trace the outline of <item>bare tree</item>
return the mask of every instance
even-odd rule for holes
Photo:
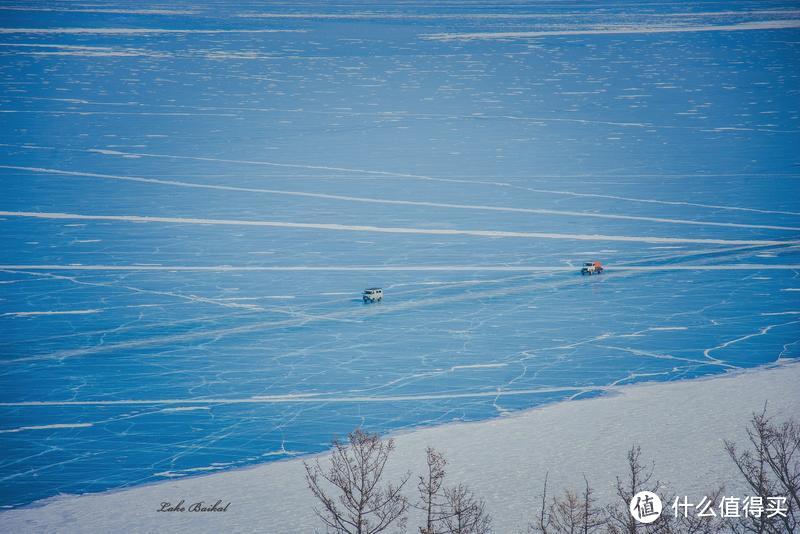
[[[552,511],[550,506],[548,506],[547,495],[549,472],[546,472],[543,486],[543,490],[540,496],[539,512],[534,523],[529,524],[527,532],[532,533],[550,534],[550,528],[552,524]]]
[[[420,496],[420,501],[417,507],[426,513],[426,522],[424,527],[420,527],[420,534],[437,534],[436,523],[442,521],[442,506],[444,505],[442,491],[444,481],[446,460],[442,454],[429,446],[426,450],[427,470],[426,474],[419,476],[419,481],[417,486]]]
[[[334,440],[329,468],[323,469],[318,460],[312,464],[304,462],[307,484],[321,506],[313,510],[327,527],[337,533],[360,534],[374,534],[383,532],[394,525],[402,529],[405,525],[408,499],[400,493],[410,476],[407,472],[397,484],[380,485],[386,463],[394,447],[393,440],[382,441],[377,434],[365,432],[359,428],[348,434],[348,443]]]
[[[582,517],[582,528],[578,531],[584,534],[590,534],[597,531],[600,527],[604,526],[605,522],[603,516],[602,510],[595,507],[596,498],[593,495],[593,491],[585,475],[584,476],[584,489],[581,502],[583,510]]]
[[[489,534],[491,530],[491,517],[486,513],[484,500],[478,500],[466,486],[460,485],[444,490],[445,502],[441,519],[443,527],[442,531],[448,534]]]
[[[773,514],[771,518],[768,513],[752,514],[745,514],[735,526],[737,532],[776,534],[800,530],[800,423],[794,419],[776,425],[768,416],[765,406],[760,414],[753,414],[747,430],[749,444],[745,450],[739,450],[734,442],[725,441],[726,450],[740,472],[753,496],[760,498],[764,508],[776,497],[785,499],[785,514]]]
[[[582,523],[581,517],[583,509],[579,496],[572,489],[567,489],[561,498],[555,498],[551,504],[552,530],[554,533],[577,534],[581,531]]]
[[[595,501],[592,488],[584,476],[584,490],[579,494],[572,490],[566,490],[561,498],[554,497],[550,503],[547,502],[547,475],[541,496],[541,509],[534,524],[529,525],[528,529],[529,533],[554,534],[589,534],[597,532],[605,525],[604,511],[594,506]]]
[[[627,454],[628,469],[625,478],[616,477],[616,492],[619,498],[616,505],[608,505],[606,512],[608,532],[612,534],[622,534],[653,533],[664,534],[671,532],[672,524],[667,514],[663,514],[659,519],[649,524],[641,524],[636,521],[629,510],[629,504],[635,495],[641,491],[650,491],[657,494],[661,484],[652,478],[654,466],[647,467],[641,463],[641,447],[633,445]]]

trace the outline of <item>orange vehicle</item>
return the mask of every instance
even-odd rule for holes
[[[604,269],[600,261],[593,261],[591,262],[585,262],[581,270],[581,275],[586,275],[601,274]]]

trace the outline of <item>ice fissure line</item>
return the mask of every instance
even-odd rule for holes
[[[312,170],[319,170],[361,174],[391,178],[404,178],[447,183],[460,183],[470,185],[481,185],[506,188],[530,192],[566,196],[600,198],[630,202],[697,207],[707,209],[741,211],[756,213],[800,216],[800,212],[711,204],[653,199],[648,199],[593,193],[584,193],[572,191],[532,188],[513,184],[509,182],[458,178],[436,177],[426,175],[387,171],[297,163],[286,163],[258,160],[242,160],[236,159],[137,152],[130,152],[107,149],[95,149],[61,148],[33,145],[19,145],[0,143],[1,147],[11,147],[26,150],[59,150],[125,157],[145,157],[213,162]],[[586,175],[587,179],[596,175]],[[641,175],[645,176],[662,176],[660,175]]]
[[[657,217],[639,216],[537,208],[527,208],[485,205],[479,205],[377,198],[309,192],[235,186],[219,184],[207,184],[174,180],[118,175],[35,167],[0,165],[0,169],[19,170],[29,172],[117,180],[179,187],[292,196],[364,203],[410,206],[418,206],[451,209],[522,213],[542,215],[555,215],[571,217],[584,217],[623,220],[633,220],[672,224],[741,228],[794,231],[800,231],[800,227],[788,226],[692,220]]]

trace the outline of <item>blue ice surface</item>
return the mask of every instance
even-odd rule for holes
[[[608,386],[696,378],[798,357],[800,187],[798,183],[798,29],[642,33],[642,28],[694,28],[791,19],[792,2],[562,3],[556,4],[297,3],[276,5],[179,3],[176,12],[145,12],[148,6],[107,1],[103,9],[36,1],[1,12],[1,35],[0,211],[15,212],[0,219],[0,507],[15,507],[58,494],[100,491],[322,451],[358,424],[383,433],[454,421],[481,420],[548,403],[603,394]],[[545,36],[442,40],[430,34],[554,31]],[[580,277],[580,262],[596,258],[610,265],[603,277]],[[386,300],[366,307],[358,298],[363,287],[383,286]],[[623,24],[629,33],[565,33]],[[633,271],[622,267],[669,265],[691,270]],[[305,224],[301,227],[237,225],[237,221]],[[131,34],[129,28],[188,30]],[[568,271],[518,271],[514,267],[564,268]],[[94,32],[68,33],[52,28],[95,28]],[[474,231],[516,232],[524,235],[479,235]],[[747,263],[775,267],[734,271]],[[242,33],[265,28],[292,32]],[[102,218],[58,218],[58,213]]]

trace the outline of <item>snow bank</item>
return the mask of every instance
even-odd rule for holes
[[[485,422],[450,424],[396,435],[397,449],[389,474],[393,479],[406,470],[421,471],[425,447],[430,445],[443,451],[448,459],[449,483],[466,482],[485,499],[497,532],[513,532],[524,527],[530,517],[545,474],[549,471],[551,489],[580,484],[585,473],[602,501],[612,498],[615,475],[623,472],[625,451],[633,443],[641,444],[646,459],[656,462],[656,476],[681,495],[700,496],[703,490],[725,482],[729,493],[736,489],[734,468],[722,449],[723,438],[741,440],[750,414],[769,402],[770,412],[781,418],[800,413],[800,364],[788,364],[700,380],[627,386],[603,398],[560,403]],[[100,494],[58,497],[27,508],[6,511],[0,514],[0,532],[313,532],[319,525],[311,510],[312,501],[304,482],[302,460],[294,459],[240,470],[167,482]],[[182,500],[188,505],[203,500],[208,507],[221,500],[221,507],[231,503],[226,512],[157,512],[163,502],[176,503]],[[410,532],[417,529],[412,517]]]

